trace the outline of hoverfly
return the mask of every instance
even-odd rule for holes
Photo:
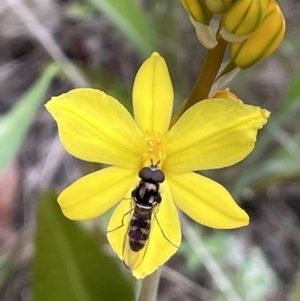
[[[110,232],[116,230],[124,225],[124,217],[129,214],[127,231],[125,231],[125,235],[123,243],[123,260],[126,266],[133,270],[139,267],[143,260],[147,251],[152,228],[155,222],[159,227],[162,234],[168,242],[178,248],[178,246],[174,245],[165,235],[159,224],[156,216],[159,205],[162,200],[160,192],[160,185],[165,179],[164,173],[156,165],[152,165],[142,168],[139,173],[140,181],[137,187],[132,191],[131,196],[132,201],[131,203],[132,207],[123,217],[122,225],[116,229],[109,231]]]

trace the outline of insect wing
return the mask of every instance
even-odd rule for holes
[[[148,216],[140,217],[142,219],[149,219],[149,228],[142,231],[131,231],[129,222],[128,228],[127,235],[124,239],[123,259],[125,264],[132,270],[137,269],[142,263],[146,255],[151,237],[153,226],[155,222],[155,218],[154,217],[156,213],[158,205],[152,209]],[[143,246],[137,251],[132,250],[132,243],[130,246],[130,237],[138,244],[143,244]],[[132,212],[131,222],[135,218],[134,216],[136,212]],[[143,220],[141,224],[145,224],[145,220]],[[145,234],[145,230],[149,233]]]
[[[124,241],[123,262],[124,260],[125,265],[132,270],[134,270],[138,268],[141,264],[146,254],[149,242],[149,238],[146,242],[145,245],[141,250],[137,251],[138,252],[132,250],[129,244],[129,241],[128,236]]]
[[[114,251],[118,254],[119,258],[123,260],[124,240],[127,236],[128,229],[128,225],[130,221],[134,207],[131,200],[123,199],[118,205],[115,209],[110,219],[107,229],[107,238]]]

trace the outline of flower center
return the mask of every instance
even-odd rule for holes
[[[152,164],[156,165],[157,163],[159,167],[161,167],[166,157],[166,152],[164,144],[165,140],[165,136],[160,133],[156,131],[147,130],[144,137],[143,138],[147,145],[146,151],[143,153],[142,158],[144,166],[149,166]]]

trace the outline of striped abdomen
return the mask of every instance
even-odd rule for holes
[[[129,239],[129,243],[131,250],[137,252],[141,250],[145,245],[147,241],[149,238],[151,222],[152,209],[150,210],[142,210],[136,207],[134,211],[130,222],[128,234]]]

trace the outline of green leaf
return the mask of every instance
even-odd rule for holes
[[[102,250],[98,246],[96,241],[89,235],[76,223],[65,218],[61,212],[56,200],[56,195],[48,193],[42,197],[38,212],[36,239],[36,254],[33,263],[33,292],[35,301],[116,301],[120,300],[125,301],[134,299],[133,285],[125,278],[116,262]]]
[[[15,106],[5,115],[0,120],[0,173],[2,172],[10,161],[16,154],[20,147],[25,137],[39,105],[43,100],[43,98],[53,78],[57,73],[59,69],[56,65],[50,65],[36,82],[25,94]]]
[[[157,45],[155,32],[148,22],[146,20],[146,16],[134,0],[128,0],[124,1],[118,0],[89,0],[89,2],[95,6],[99,10],[109,18],[114,25],[128,38],[144,57],[148,57],[153,51],[157,50]]]

